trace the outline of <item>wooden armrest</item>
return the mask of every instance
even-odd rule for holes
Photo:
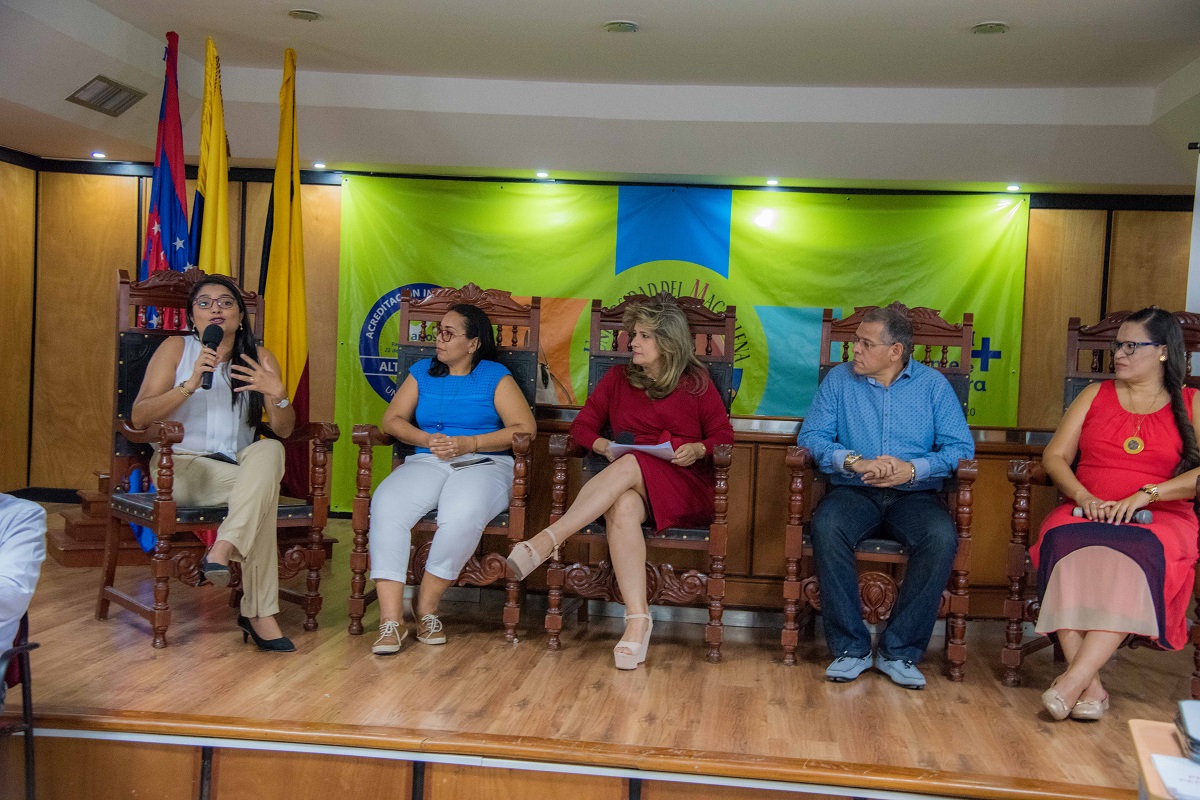
[[[802,469],[815,469],[816,465],[810,451],[806,447],[793,445],[788,447],[785,463],[793,470]]]
[[[733,444],[723,444],[715,445],[712,456],[714,467],[719,470],[728,470],[732,460]]]
[[[568,434],[553,434],[550,438],[549,449],[550,455],[557,457],[582,457],[587,454],[586,450],[575,443]]]
[[[1052,481],[1045,472],[1040,460],[1010,460],[1007,475],[1010,482],[1021,485],[1035,485],[1048,486],[1052,485]]]
[[[960,459],[957,466],[954,477],[960,487],[972,485],[976,479],[978,470],[976,459]]]
[[[525,432],[518,432],[513,435],[512,446],[514,457],[519,456],[526,456],[529,452],[534,438],[533,434]]]
[[[322,442],[328,446],[340,439],[340,430],[336,424],[325,422],[311,422],[306,425],[296,429],[287,438],[280,438],[285,442],[298,442],[305,441]]]
[[[174,444],[181,443],[184,433],[183,424],[177,421],[165,421],[153,422],[145,428],[133,428],[126,420],[117,420],[114,426],[116,431],[131,442],[142,444],[158,444],[163,447],[169,447]]]
[[[361,447],[388,446],[395,444],[397,440],[389,434],[385,433],[375,425],[357,424],[353,427],[352,436],[352,441]]]

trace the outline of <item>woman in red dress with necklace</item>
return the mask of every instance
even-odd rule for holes
[[[709,524],[713,511],[714,489],[711,455],[716,444],[733,443],[733,432],[727,411],[704,366],[694,356],[694,339],[682,310],[674,303],[654,300],[627,308],[622,324],[630,337],[631,364],[611,368],[593,390],[571,428],[571,436],[578,445],[607,457],[611,464],[583,485],[574,503],[560,519],[528,541],[518,544],[509,558],[509,565],[522,580],[543,563],[567,538],[602,515],[605,519],[610,555],[619,589],[626,602],[626,631],[613,652],[617,669],[634,669],[645,660],[652,626],[646,596],[644,522],[651,521],[657,533],[671,527],[695,527]],[[676,455],[669,461],[639,451],[616,457],[610,451],[611,441],[600,434],[606,426],[615,432],[632,434],[634,444],[651,445],[669,441]]]
[[[1098,673],[1128,635],[1147,637],[1163,649],[1178,650],[1187,643],[1186,611],[1194,581],[1198,524],[1193,502],[1200,463],[1195,422],[1200,412],[1198,392],[1183,385],[1187,367],[1182,330],[1172,314],[1154,307],[1135,312],[1121,326],[1113,346],[1116,380],[1088,385],[1071,405],[1043,455],[1043,468],[1068,501],[1046,517],[1038,543],[1029,551],[1037,569],[1041,604],[1036,630],[1056,635],[1070,666],[1042,695],[1043,704],[1055,719],[1100,719],[1110,704]],[[1148,506],[1153,520],[1146,524],[1133,523],[1133,513]],[[1083,511],[1080,519],[1071,515],[1077,506]]]

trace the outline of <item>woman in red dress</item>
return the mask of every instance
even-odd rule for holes
[[[707,525],[712,519],[714,491],[711,455],[716,445],[734,442],[728,413],[706,370],[694,354],[694,339],[682,310],[674,303],[655,300],[627,308],[622,324],[630,337],[631,364],[610,369],[594,388],[571,428],[571,437],[580,446],[607,457],[611,464],[583,485],[574,503],[560,519],[531,539],[516,545],[507,563],[521,580],[543,563],[570,536],[602,515],[605,520],[609,550],[617,583],[626,602],[626,631],[613,651],[617,669],[634,669],[645,660],[652,626],[646,596],[645,560],[646,549],[642,526],[649,519],[658,533],[670,527]],[[631,452],[616,458],[609,448],[614,443],[600,434],[607,427],[618,434],[631,434],[634,445],[653,445],[669,441],[675,454],[670,461],[642,452]]]
[[[1043,455],[1043,468],[1067,500],[1044,521],[1039,541],[1029,552],[1037,570],[1041,603],[1036,631],[1056,635],[1070,666],[1042,695],[1043,704],[1055,719],[1100,719],[1110,704],[1098,673],[1128,635],[1150,638],[1162,649],[1177,650],[1187,644],[1186,611],[1194,581],[1198,524],[1193,502],[1200,463],[1195,424],[1200,408],[1197,391],[1183,386],[1187,365],[1181,327],[1172,314],[1154,307],[1135,312],[1123,323],[1113,344],[1115,380],[1088,385],[1071,405]],[[1133,522],[1135,512],[1147,506],[1153,520],[1143,525]],[[1073,517],[1076,506],[1083,516]]]

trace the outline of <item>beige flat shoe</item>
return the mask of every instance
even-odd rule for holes
[[[507,565],[518,580],[523,580],[544,563],[561,544],[550,529],[545,529],[530,540],[516,544],[507,559]],[[553,542],[553,546],[547,554],[543,556],[538,554],[537,550],[533,547],[532,542],[545,534]]]
[[[1077,702],[1071,710],[1069,715],[1071,719],[1080,720],[1093,721],[1100,720],[1109,708],[1109,697],[1107,694],[1100,700],[1081,700]]]
[[[1058,692],[1056,688],[1057,678],[1046,691],[1042,694],[1041,698],[1043,705],[1050,714],[1056,720],[1064,720],[1070,715],[1072,708]]]

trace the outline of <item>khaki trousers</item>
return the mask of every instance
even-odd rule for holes
[[[246,617],[273,616],[279,612],[279,585],[276,522],[280,483],[284,470],[284,448],[276,439],[262,439],[249,445],[238,453],[236,465],[201,456],[174,453],[174,483],[173,496],[177,504],[185,506],[228,506],[228,515],[218,529],[218,540],[230,541],[234,549],[233,559],[242,563],[242,597],[240,611]],[[157,453],[151,463],[151,475],[157,476]]]

